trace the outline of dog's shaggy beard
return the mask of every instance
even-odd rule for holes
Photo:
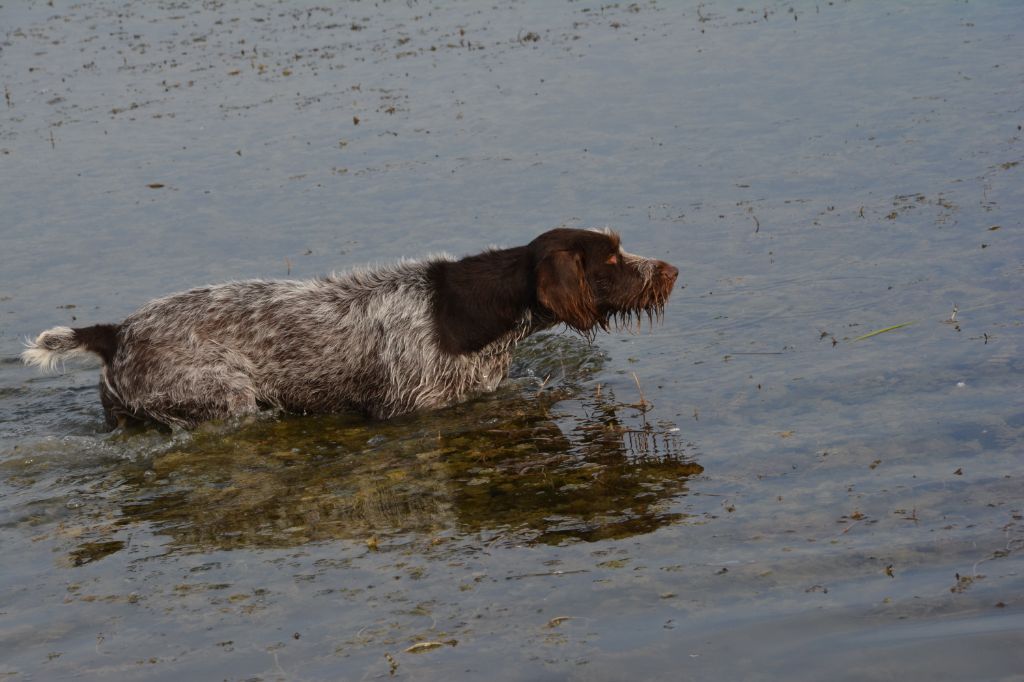
[[[672,291],[674,279],[665,276],[651,267],[644,273],[644,286],[636,291],[635,295],[624,298],[612,297],[612,304],[603,310],[597,326],[604,331],[621,330],[632,332],[641,332],[643,320],[646,319],[650,328],[663,322],[665,306]]]

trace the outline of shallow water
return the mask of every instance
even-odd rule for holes
[[[1019,679],[1024,669],[1024,444],[1022,106],[1024,8],[1015,2],[816,3],[472,3],[196,3],[83,1],[2,5],[0,156],[0,547],[0,673],[17,679],[378,679],[824,679]],[[471,253],[491,244],[516,245],[555,225],[614,225],[630,251],[667,258],[683,271],[661,327],[598,337],[594,345],[567,334],[540,336],[522,347],[511,379],[493,395],[452,409],[380,423],[349,416],[269,416],[246,424],[213,424],[194,433],[103,433],[94,366],[43,377],[19,366],[20,340],[50,326],[118,320],[149,298],[204,282],[247,277],[298,277],[432,252]]]

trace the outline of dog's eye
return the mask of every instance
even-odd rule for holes
[[[605,263],[609,265],[614,265],[618,264],[619,260],[617,254],[612,254],[606,259]]]

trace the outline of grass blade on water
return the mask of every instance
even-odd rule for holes
[[[912,325],[915,322],[906,322],[894,325],[873,331],[853,339],[854,342],[859,341],[884,333]]]

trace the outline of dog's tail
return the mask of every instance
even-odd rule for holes
[[[36,366],[45,371],[51,371],[67,359],[90,352],[99,356],[105,364],[110,364],[116,352],[119,340],[119,325],[103,324],[83,328],[55,327],[43,332],[33,341],[27,341],[25,350],[21,355],[22,360],[26,365]]]

